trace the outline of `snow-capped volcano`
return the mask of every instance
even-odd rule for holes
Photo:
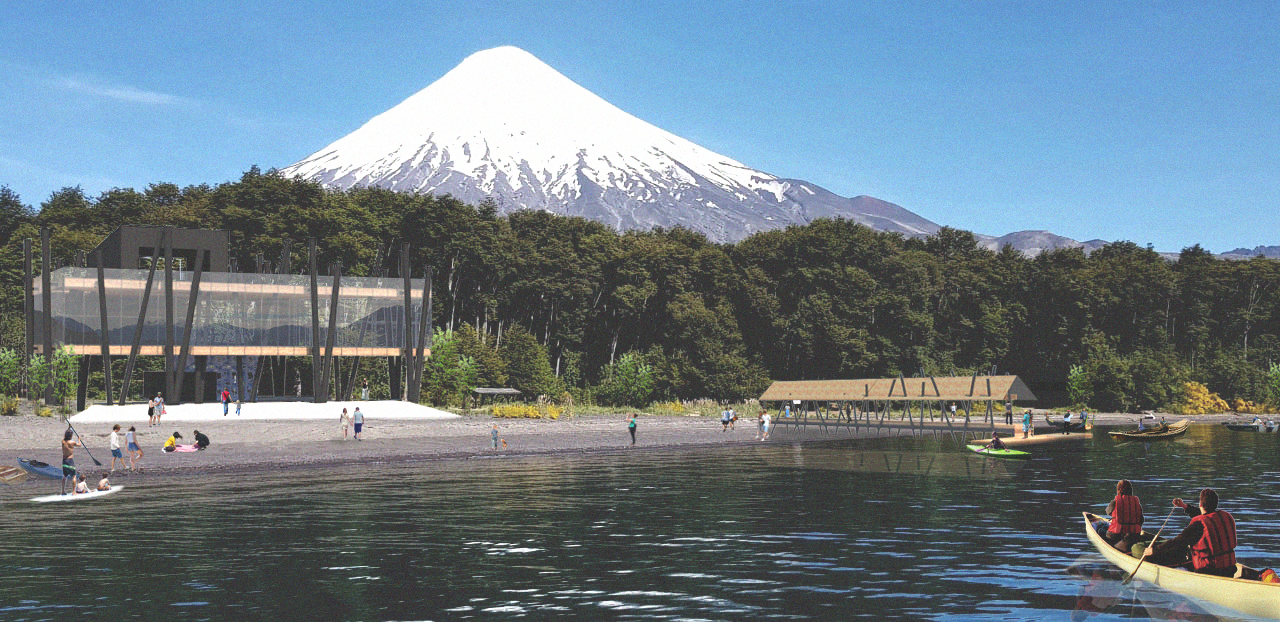
[[[754,232],[805,223],[816,218],[840,216],[880,229],[911,234],[933,234],[939,226],[898,206],[868,197],[844,198],[804,181],[776,177],[704,148],[643,121],[615,107],[519,48],[502,47],[475,53],[431,85],[341,139],[280,172],[312,179],[333,187],[373,186],[454,197],[475,204],[492,197],[502,211],[536,209],[589,218],[622,229],[683,226],[703,233],[715,241],[736,241]]]

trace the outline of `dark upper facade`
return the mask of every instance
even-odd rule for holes
[[[121,226],[106,237],[88,257],[88,267],[97,267],[96,258],[97,250],[102,252],[104,268],[143,269],[148,268],[159,244],[165,227],[159,226]],[[227,272],[229,267],[229,231],[171,228],[174,263],[174,270],[192,271],[198,252],[208,250],[210,255],[201,269],[206,272]],[[162,246],[159,251],[161,263],[157,264],[157,270],[164,267],[165,250]]]

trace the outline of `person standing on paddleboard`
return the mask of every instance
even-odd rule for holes
[[[74,478],[76,474],[76,470],[74,462],[74,448],[81,445],[76,441],[72,440],[73,435],[73,431],[69,426],[64,435],[62,442],[62,460],[63,480],[62,491],[65,495],[65,484],[68,478]]]

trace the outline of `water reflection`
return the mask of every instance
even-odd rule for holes
[[[1248,618],[1214,615],[1198,602],[1140,581],[1122,585],[1128,574],[1096,554],[1085,554],[1066,570],[1071,575],[1081,580],[1076,606],[1071,615],[1071,620],[1080,621],[1104,614],[1160,620],[1181,620],[1193,622],[1237,622]]]
[[[1275,435],[1233,440],[1208,429],[1193,428],[1184,442],[1119,447],[1102,435],[1070,447],[1037,449],[1033,461],[1005,461],[969,455],[946,440],[885,439],[817,446],[780,443],[675,451],[305,469],[247,475],[144,476],[127,482],[128,490],[95,504],[73,503],[51,508],[21,501],[44,491],[32,483],[0,489],[7,518],[0,525],[0,620],[182,616],[214,621],[279,620],[705,619],[714,620],[802,619],[967,620],[1200,615],[1140,585],[1133,593],[1121,592],[1107,567],[1063,573],[1093,550],[1078,527],[1080,509],[1102,510],[1120,477],[1132,479],[1151,516],[1166,513],[1168,500],[1214,484],[1238,522],[1241,561],[1265,568],[1280,556],[1280,526],[1273,513],[1280,495],[1270,483],[1279,462]]]

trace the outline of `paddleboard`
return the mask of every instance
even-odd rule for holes
[[[980,445],[965,445],[969,450],[975,453],[988,456],[1003,458],[1030,458],[1031,454],[1027,452],[1023,451],[1009,449],[995,450],[989,450],[986,446]]]
[[[99,498],[116,493],[124,488],[124,486],[118,485],[114,485],[109,489],[104,491],[92,490],[88,493],[74,494],[57,494],[38,497],[29,500],[38,503],[73,501],[79,501]]]
[[[19,459],[18,463],[21,468],[26,471],[33,474],[52,479],[62,479],[63,475],[61,466],[50,465],[46,463],[35,460],[23,459]]]

